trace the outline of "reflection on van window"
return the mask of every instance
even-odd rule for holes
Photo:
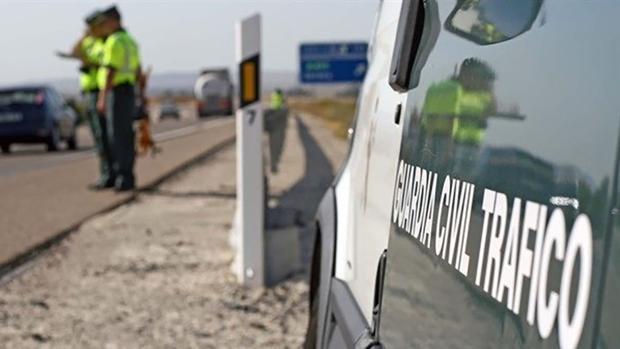
[[[488,45],[508,40],[516,37],[529,30],[538,13],[542,0],[521,0],[517,1],[507,0],[463,0],[458,4],[449,17],[446,23],[446,28],[456,34],[470,40],[482,45]]]

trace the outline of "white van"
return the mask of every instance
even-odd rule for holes
[[[620,348],[620,301],[620,242],[618,210],[620,103],[619,92],[620,32],[616,24],[620,9],[618,1],[536,0],[381,0],[369,52],[369,68],[359,98],[348,158],[317,212],[317,236],[312,265],[310,297],[311,316],[306,341],[307,348]]]

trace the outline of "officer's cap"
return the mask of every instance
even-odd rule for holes
[[[103,10],[102,11],[103,16],[108,17],[106,18],[120,19],[121,17],[121,15],[116,5],[113,5],[108,8]]]
[[[496,75],[493,69],[489,65],[489,64],[479,59],[475,58],[468,58],[464,60],[461,66],[461,71],[465,70],[474,72],[482,78],[488,80],[496,80]]]
[[[84,20],[87,25],[91,26],[100,23],[104,18],[103,14],[100,10],[95,10],[87,16],[86,16]]]

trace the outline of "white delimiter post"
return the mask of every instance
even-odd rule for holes
[[[263,116],[260,98],[260,61],[261,39],[261,16],[257,14],[236,22],[236,58],[239,69],[239,108],[236,113],[237,199],[236,225],[237,249],[236,271],[238,279],[242,284],[253,287],[264,286],[265,279],[264,262],[264,183],[262,143],[263,125]]]

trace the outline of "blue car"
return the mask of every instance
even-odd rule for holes
[[[61,142],[66,142],[68,149],[73,150],[77,148],[76,127],[78,119],[74,110],[69,107],[61,95],[53,88],[46,86],[26,86],[22,87],[0,89],[0,150],[4,153],[10,153],[12,143],[45,143],[48,151],[55,151],[59,149]]]

